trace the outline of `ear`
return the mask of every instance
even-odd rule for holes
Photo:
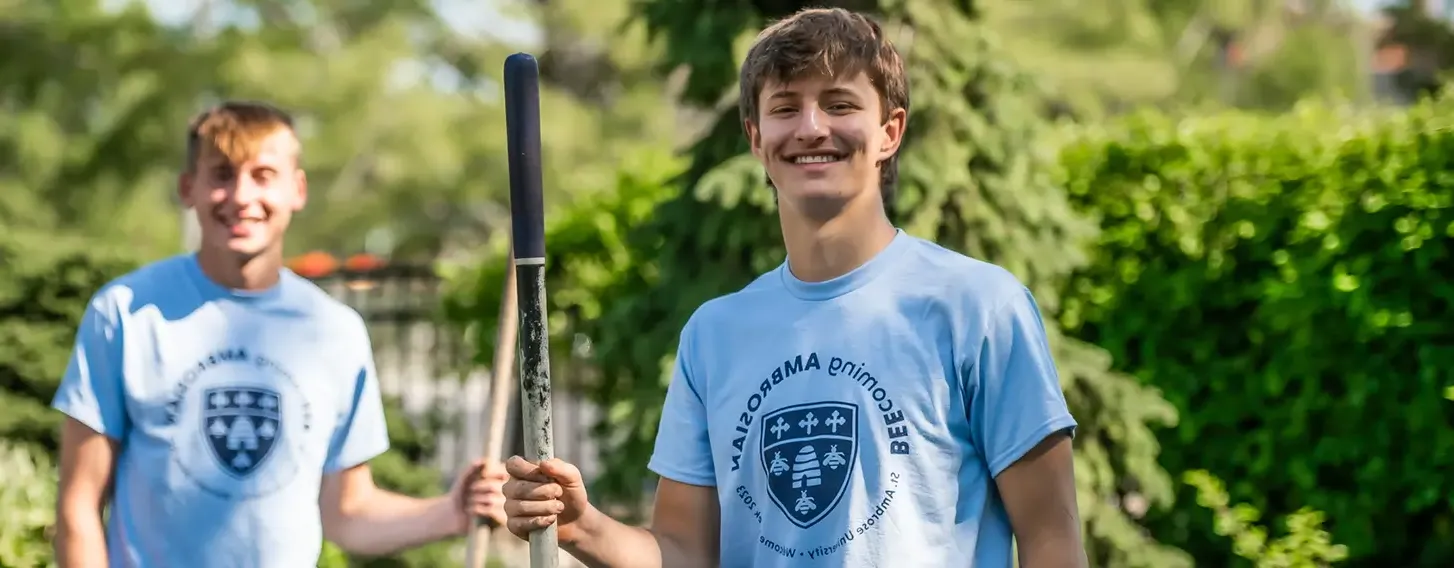
[[[190,200],[190,189],[193,184],[194,173],[185,171],[178,175],[176,191],[178,198],[184,208],[192,207]]]
[[[884,134],[882,145],[879,149],[878,161],[882,162],[892,157],[896,154],[902,143],[906,128],[907,120],[907,111],[902,108],[895,108],[889,115],[882,127]]]
[[[297,188],[297,200],[294,211],[301,210],[306,206],[308,198],[308,186],[306,172],[301,168],[295,170],[295,184]]]
[[[755,123],[751,119],[743,121],[744,130],[748,138],[752,154],[760,160],[763,158],[763,154],[759,129]]]

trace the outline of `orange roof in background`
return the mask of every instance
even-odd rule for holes
[[[287,260],[286,264],[289,269],[301,276],[308,278],[319,278],[328,276],[342,269],[353,272],[365,272],[381,269],[388,264],[386,260],[379,256],[367,254],[355,254],[342,261],[328,253],[320,251],[312,251]]]
[[[1404,70],[1409,65],[1410,53],[1408,46],[1401,44],[1390,44],[1379,47],[1373,54],[1372,71],[1376,73],[1392,73]],[[1241,44],[1234,42],[1227,45],[1224,50],[1225,62],[1227,66],[1235,68],[1240,67],[1246,63],[1246,57]]]
[[[383,258],[369,254],[356,254],[351,256],[343,263],[346,270],[359,272],[376,270],[384,267],[387,263]]]
[[[1374,54],[1373,69],[1375,73],[1391,73],[1403,70],[1408,66],[1409,52],[1407,46],[1399,44],[1394,44],[1381,47]]]
[[[1245,62],[1245,55],[1241,44],[1237,42],[1232,42],[1226,46],[1224,54],[1226,65],[1230,67],[1241,67]]]

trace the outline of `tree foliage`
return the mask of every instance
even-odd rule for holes
[[[213,65],[215,52],[155,23],[145,11],[133,6],[118,12],[106,12],[96,0],[59,0],[55,2],[0,2],[0,51],[13,55],[0,62],[0,209],[0,226],[34,226],[127,241],[139,250],[165,250],[179,241],[175,224],[155,222],[165,211],[180,156],[180,128],[195,102],[189,97],[207,81],[189,70]]]
[[[173,191],[183,158],[183,125],[204,106],[225,98],[259,98],[278,104],[297,115],[310,183],[309,207],[298,217],[289,242],[291,250],[324,249],[348,255],[366,248],[378,255],[433,260],[492,238],[508,221],[503,108],[498,92],[504,55],[532,45],[492,37],[453,21],[427,1],[278,0],[211,0],[185,21],[159,21],[141,2],[62,1],[0,3],[0,50],[27,56],[7,58],[0,70],[0,163],[15,166],[0,169],[0,223],[56,228],[131,243],[147,256],[174,251],[181,239]],[[611,35],[628,4],[574,1],[535,6],[509,17],[515,26],[530,28],[538,20],[551,49],[541,53],[545,84],[547,168],[561,175],[549,198],[568,204],[580,190],[612,178],[617,162],[640,143],[650,143],[673,123],[673,116],[650,105],[660,97],[661,83],[648,77],[651,50],[628,34]],[[605,60],[611,73],[581,73]]]
[[[1098,116],[1103,110],[1121,111],[1147,106],[1180,110],[1222,106],[1282,110],[1307,97],[1334,97],[1365,101],[1370,93],[1365,47],[1372,43],[1372,26],[1343,0],[1314,0],[1295,3],[1257,0],[1002,0],[981,2],[987,23],[1002,31],[1016,60],[1055,84],[1059,96],[1080,115]]]
[[[1347,545],[1353,565],[1445,566],[1454,560],[1454,487],[1447,473],[1454,463],[1454,413],[1442,395],[1454,381],[1449,360],[1451,296],[1446,285],[1454,227],[1454,124],[1448,99],[1410,109],[1357,113],[1344,107],[1306,106],[1282,117],[1227,114],[1182,120],[1141,114],[1112,129],[1089,129],[1065,151],[1065,181],[1077,206],[1102,219],[1095,261],[1078,273],[1070,287],[1060,319],[1075,335],[1109,350],[1119,368],[1160,389],[1182,414],[1178,427],[1163,434],[1161,462],[1172,473],[1203,469],[1228,482],[1231,496],[1271,515],[1286,515],[1305,505],[1327,513],[1334,538]],[[1157,535],[1216,565],[1225,564],[1224,547],[1208,540],[1210,522],[1185,499],[1174,513],[1157,518]]]
[[[98,245],[83,237],[71,237],[0,227],[0,304],[0,364],[0,406],[6,409],[0,416],[0,438],[38,445],[52,452],[57,449],[61,416],[48,407],[64,373],[81,316],[91,296],[105,283],[136,267],[136,261],[122,247]]]
[[[0,439],[0,510],[6,513],[0,516],[0,566],[15,568],[50,568],[54,566],[48,534],[54,522],[56,491],[53,466],[47,456],[30,446]]]
[[[598,497],[630,501],[641,493],[678,333],[689,315],[705,300],[732,292],[785,258],[773,201],[761,168],[746,151],[735,106],[718,109],[712,128],[689,150],[684,170],[661,189],[654,184],[674,172],[637,170],[621,176],[617,194],[558,215],[548,232],[551,327],[561,345],[589,343],[592,368],[591,396],[609,410],[598,431],[609,445],[602,455],[608,470],[596,487]],[[1028,284],[1049,310],[1058,304],[1058,284],[1086,259],[1081,245],[1096,234],[1093,223],[1075,213],[1051,178],[1055,149],[1048,143],[1047,100],[1030,78],[1007,63],[967,3],[912,1],[867,7],[881,12],[908,55],[915,104],[901,170],[901,193],[892,215],[910,232],[1007,267]],[[1154,425],[1174,422],[1176,414],[1154,392],[1127,377],[1106,372],[1110,360],[1097,349],[1051,332],[1069,403],[1082,424],[1077,461],[1089,547],[1099,565],[1164,567],[1188,564],[1184,556],[1147,539],[1120,505],[1123,492],[1134,491],[1161,505],[1171,496],[1171,480],[1155,465]],[[689,69],[682,96],[687,104],[709,105],[730,97],[745,42],[770,18],[786,16],[803,6],[798,2],[734,3],[712,7],[661,0],[638,3],[642,20],[665,45],[662,69]],[[479,323],[481,349],[490,345],[504,263],[495,255],[462,280],[452,309],[458,318]]]
[[[1216,534],[1231,538],[1235,555],[1252,562],[1256,568],[1323,568],[1347,558],[1347,546],[1334,544],[1330,535],[1323,529],[1324,513],[1303,506],[1285,518],[1286,533],[1270,541],[1267,527],[1258,525],[1262,515],[1257,509],[1244,503],[1232,504],[1222,481],[1203,470],[1193,470],[1184,475],[1184,481],[1196,490],[1198,505],[1213,511]]]

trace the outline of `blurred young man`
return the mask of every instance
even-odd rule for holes
[[[70,364],[52,405],[68,416],[63,429],[56,547],[61,567],[226,567],[269,568],[316,566],[324,537],[357,554],[382,554],[465,533],[473,513],[503,521],[502,472],[474,464],[447,495],[429,499],[408,498],[376,487],[367,462],[387,450],[389,443],[369,338],[360,315],[282,266],[283,239],[293,214],[305,206],[308,184],[299,163],[300,143],[288,114],[264,104],[233,102],[200,114],[188,131],[186,166],[177,184],[182,202],[195,209],[202,232],[200,251],[152,263],[107,285],[94,296],[80,326]],[[110,512],[103,529],[103,509],[110,501]]]
[[[509,528],[519,536],[555,522],[563,546],[589,565],[626,568],[749,567],[1011,567],[1015,539],[1021,568],[1085,567],[1072,470],[1071,435],[1076,425],[1066,407],[1035,301],[1011,273],[896,231],[884,213],[896,180],[896,154],[905,133],[909,96],[902,60],[876,24],[861,15],[834,9],[804,11],[761,32],[741,71],[741,113],[746,132],[777,193],[788,261],[742,290],[702,305],[685,325],[650,468],[661,476],[652,529],[630,527],[608,518],[589,504],[576,467],[554,460],[536,466],[514,457],[506,465],[512,477],[505,487]]]

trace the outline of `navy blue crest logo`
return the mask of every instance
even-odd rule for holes
[[[214,457],[226,472],[238,478],[244,478],[256,471],[270,455],[281,433],[280,395],[271,389],[252,387],[209,388],[204,393],[201,427]]]
[[[761,462],[767,474],[768,493],[771,499],[794,524],[805,529],[819,522],[836,507],[845,493],[857,456],[857,405],[836,402],[821,402],[786,407],[765,415],[762,420]]]

